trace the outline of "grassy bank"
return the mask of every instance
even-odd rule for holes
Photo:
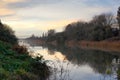
[[[19,45],[15,46],[11,45],[11,44],[0,41],[0,80],[45,80],[45,78],[47,78],[49,74],[50,73],[49,68],[44,61],[43,63],[42,61],[42,57],[34,59],[29,56],[26,48],[22,46],[17,46]]]

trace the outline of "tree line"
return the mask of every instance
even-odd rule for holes
[[[43,36],[39,38],[37,36],[37,39],[40,39],[45,41],[48,42],[57,41],[55,42],[62,44],[60,43],[65,43],[66,41],[70,41],[72,40],[77,41],[84,40],[95,41],[99,41],[107,39],[114,37],[119,37],[120,39],[120,8],[119,6],[117,13],[117,18],[115,18],[115,16],[111,13],[106,13],[94,16],[89,22],[81,21],[76,22],[69,24],[65,27],[65,30],[61,32],[57,32],[53,29],[49,30],[48,31],[47,33],[43,34]],[[115,25],[118,24],[118,26]],[[33,38],[32,36],[31,38]]]

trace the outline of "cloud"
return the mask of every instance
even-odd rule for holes
[[[3,3],[14,3],[23,2],[25,0],[2,0]]]
[[[51,21],[21,21],[17,22],[15,21],[11,21],[5,22],[13,28],[13,29],[18,30],[27,30],[32,29],[32,30],[36,29],[39,30],[46,31],[50,29],[57,29],[62,27],[62,28],[66,25],[72,22],[77,21],[73,19],[69,20],[65,20]]]
[[[51,5],[52,4],[48,5],[42,5],[29,8],[25,9],[27,8],[23,9],[19,9],[19,11],[17,11],[17,15],[22,16],[20,17],[24,20],[32,20],[47,21],[59,20],[63,20],[68,19],[66,20],[72,19],[76,19],[87,20],[87,21],[91,19],[92,16],[97,15],[104,12],[108,12],[112,10],[111,7],[97,6],[90,6],[83,3],[82,0],[80,3],[80,0],[74,0],[76,1],[69,0],[69,1],[67,0],[65,1],[57,4]]]
[[[87,19],[89,18],[90,20],[90,17],[87,17],[92,14],[92,15],[98,13],[98,12],[102,12],[103,14],[104,10],[106,13],[109,9],[110,12],[110,9],[108,8],[112,8],[107,4],[113,3],[114,0],[108,1],[110,0],[100,0],[102,1],[98,0],[3,0],[4,2],[8,2],[7,6],[6,4],[7,9],[14,11],[16,14],[16,16],[20,16],[22,18],[28,20],[26,19],[31,20],[29,19],[43,20],[64,19],[71,19],[71,17],[77,18],[81,18],[83,19],[87,18]],[[37,13],[39,14],[36,14]]]
[[[8,7],[11,8],[24,8],[29,7],[27,8],[33,7],[39,5],[44,5],[44,6],[49,4],[53,4],[65,1],[66,0],[25,0],[25,1],[18,3],[14,3],[8,4]]]
[[[14,14],[14,11],[13,11],[9,9],[4,8],[0,8],[0,17],[10,16]]]
[[[15,13],[15,11],[11,9],[7,8],[7,5],[14,3],[24,2],[22,1],[24,0],[1,0],[0,5],[0,17],[13,16]]]
[[[51,21],[17,21],[19,22],[15,21],[5,21],[5,23],[9,25],[16,33],[14,33],[18,36],[17,37],[21,38],[25,37],[24,38],[32,35],[33,34],[38,35],[36,36],[41,36],[43,32],[46,32],[50,29],[54,29],[59,32],[60,30],[61,32],[64,28],[64,26],[72,22],[77,21],[73,19],[74,20],[65,20]]]

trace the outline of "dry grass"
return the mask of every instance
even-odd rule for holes
[[[82,48],[96,49],[108,51],[115,51],[120,52],[120,40],[118,41],[80,41],[78,42],[70,41],[66,44],[71,47],[78,46]]]
[[[79,45],[83,47],[86,47],[91,48],[104,50],[109,51],[119,51],[120,53],[120,41],[102,41],[98,42],[90,41],[83,41],[79,42]]]

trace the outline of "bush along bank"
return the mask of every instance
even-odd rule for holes
[[[47,79],[48,75],[49,77],[50,71],[50,67],[47,66],[45,62],[41,61],[44,59],[42,57],[36,58],[31,58],[31,56],[29,56],[26,48],[22,46],[17,45],[15,46],[12,45],[8,43],[1,41],[0,42],[0,80],[43,80]]]

